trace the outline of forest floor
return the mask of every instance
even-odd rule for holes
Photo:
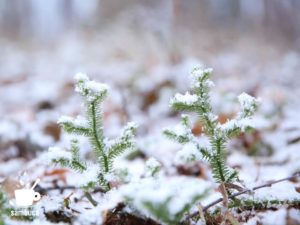
[[[200,204],[204,206],[221,197],[214,182],[208,164],[203,161],[189,165],[182,165],[174,160],[174,154],[180,149],[179,145],[165,138],[162,134],[162,127],[173,127],[178,123],[180,115],[169,108],[169,100],[177,92],[185,93],[189,86],[188,72],[198,64],[215,68],[212,79],[215,83],[211,97],[214,111],[219,114],[220,123],[232,118],[237,112],[236,96],[240,93],[245,92],[261,98],[262,102],[257,115],[256,130],[249,134],[239,136],[230,142],[228,148],[228,164],[239,171],[239,177],[243,186],[250,189],[268,182],[292,176],[300,171],[300,96],[298,75],[300,70],[300,54],[293,52],[273,51],[266,43],[259,43],[255,51],[245,44],[248,40],[240,40],[235,46],[210,51],[209,46],[198,46],[202,50],[208,47],[206,54],[198,55],[190,50],[178,52],[162,51],[160,46],[150,37],[148,46],[143,46],[135,36],[129,36],[126,48],[114,38],[101,36],[92,38],[80,34],[67,36],[54,46],[39,48],[1,39],[2,52],[0,58],[0,172],[2,187],[12,199],[18,180],[32,185],[37,178],[41,179],[36,189],[42,196],[41,200],[34,205],[39,214],[35,220],[30,222],[22,222],[17,218],[7,219],[6,224],[50,224],[54,223],[79,224],[98,224],[97,219],[99,215],[92,210],[92,205],[84,197],[82,190],[72,188],[80,177],[71,170],[53,166],[44,159],[49,147],[69,147],[70,137],[58,127],[57,120],[62,115],[75,116],[84,112],[79,96],[74,93],[73,75],[77,72],[85,72],[96,81],[111,85],[111,92],[104,104],[104,124],[106,137],[115,137],[127,121],[134,121],[139,124],[137,139],[138,152],[117,160],[116,168],[128,168],[133,177],[143,177],[145,161],[152,156],[162,164],[164,175],[173,179],[202,180],[212,185],[213,189]],[[269,204],[235,210],[233,214],[241,224],[293,225],[300,224],[299,204],[289,205],[288,201],[300,200],[300,179],[291,179],[242,195],[241,199],[254,201],[277,200],[287,203],[276,207]],[[159,222],[123,210],[125,206],[110,199],[107,204],[102,203],[103,210],[107,210],[102,224],[138,224],[159,224]],[[90,160],[88,141],[82,137],[80,147],[83,156]],[[202,124],[193,116],[193,133],[199,137],[202,132]],[[208,224],[220,224],[221,218],[206,215]],[[94,191],[93,196],[99,202],[104,201],[103,193]],[[61,207],[68,200],[68,206]],[[193,207],[192,212],[197,212],[197,208]]]

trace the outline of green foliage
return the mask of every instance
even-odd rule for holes
[[[2,191],[0,188],[0,225],[5,225],[5,218],[10,216],[11,209],[12,208],[8,207],[8,200],[6,196]]]
[[[74,138],[71,142],[71,146],[70,150],[71,154],[71,157],[67,157],[63,156],[52,159],[52,162],[56,164],[58,164],[63,167],[67,167],[72,168],[72,169],[82,173],[84,171],[88,168],[87,167],[86,163],[82,160],[80,159],[79,152],[78,141],[75,139]]]
[[[120,137],[112,141],[105,141],[102,119],[101,104],[107,95],[109,87],[107,85],[90,81],[86,75],[82,74],[78,74],[75,78],[76,82],[75,90],[83,97],[86,110],[86,118],[79,117],[73,118],[64,116],[60,118],[58,122],[67,133],[80,135],[88,138],[99,168],[98,180],[94,182],[88,182],[87,187],[93,187],[96,183],[100,184],[104,188],[109,189],[109,185],[105,178],[108,175],[113,172],[113,165],[115,158],[119,156],[125,151],[134,147],[134,143],[133,139],[136,131],[136,124],[130,123],[124,128]],[[71,147],[69,153],[59,153],[57,157],[52,158],[52,162],[64,167],[69,167],[81,173],[85,172],[89,169],[87,163],[82,160],[79,153],[78,141],[76,139],[71,141]]]
[[[4,225],[5,224],[4,220],[5,214],[3,213],[5,210],[4,206],[6,201],[4,194],[4,193],[0,191],[0,225]]]
[[[234,181],[237,177],[237,171],[233,170],[226,165],[226,144],[230,138],[240,134],[240,133],[251,129],[251,116],[253,115],[257,108],[259,101],[252,97],[244,93],[238,97],[241,107],[241,112],[238,113],[236,118],[226,122],[225,124],[220,124],[218,120],[218,116],[213,113],[210,101],[209,91],[213,83],[209,78],[212,72],[212,69],[201,70],[200,68],[195,68],[192,73],[192,95],[188,91],[185,95],[177,94],[171,101],[171,107],[178,111],[196,112],[203,126],[203,130],[210,142],[210,146],[201,146],[198,142],[197,137],[194,136],[191,130],[191,126],[187,116],[183,116],[181,120],[180,129],[171,130],[169,129],[164,130],[164,134],[171,139],[185,145],[188,143],[192,143],[203,158],[209,162],[212,170],[213,176],[218,183],[228,183]],[[197,153],[192,153],[195,157],[192,158],[197,159]],[[189,149],[186,154],[191,154],[191,149]]]

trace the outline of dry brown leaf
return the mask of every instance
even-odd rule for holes
[[[54,169],[50,171],[46,171],[44,174],[44,176],[57,176],[59,180],[64,181],[62,182],[66,183],[66,173],[70,171],[67,169]]]
[[[51,122],[47,124],[44,128],[44,132],[49,135],[53,137],[55,141],[58,141],[60,138],[61,134],[61,130],[60,126],[56,123]]]

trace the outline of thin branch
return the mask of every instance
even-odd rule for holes
[[[244,194],[253,192],[254,191],[262,188],[269,187],[270,187],[275,184],[278,183],[285,181],[294,179],[300,177],[300,172],[299,172],[294,175],[286,178],[285,178],[273,181],[271,181],[265,184],[257,186],[251,189],[246,189],[244,190],[229,196],[227,196],[231,199]],[[203,208],[203,212],[205,212],[210,208],[215,205],[222,202],[223,200],[223,198],[220,198],[216,200],[204,207]],[[192,218],[198,215],[199,213],[200,212],[196,212],[194,213],[189,215],[187,218],[188,219]]]
[[[98,205],[98,202],[94,200],[92,196],[89,192],[85,192],[85,197],[89,200],[91,204],[95,207]]]

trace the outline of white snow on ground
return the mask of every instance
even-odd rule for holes
[[[177,152],[175,158],[175,163],[179,164],[183,164],[183,165],[187,163],[194,162],[198,160],[201,160],[201,154],[198,150],[195,144],[193,143],[186,143],[182,148],[182,149]]]
[[[287,213],[286,209],[280,209],[274,212],[268,212],[261,215],[261,222],[266,225],[284,224],[286,224],[286,219]]]
[[[68,160],[71,160],[72,156],[70,151],[65,151],[67,150],[57,147],[53,147],[49,148],[47,155],[46,153],[44,157],[44,158],[48,160],[49,164],[54,159],[64,158]]]
[[[148,202],[158,207],[166,203],[170,218],[179,212],[190,202],[197,196],[205,196],[205,193],[209,191],[211,187],[210,187],[209,183],[202,180],[189,178],[185,177],[168,178],[164,177],[160,177],[159,179],[155,179],[149,178],[138,181],[122,187],[120,190],[121,194],[126,198],[129,198],[132,205],[143,211],[147,215],[154,217],[153,213],[146,205]]]
[[[89,182],[97,180],[97,177],[99,173],[99,168],[98,166],[93,164],[94,165],[89,165],[87,166],[87,170],[82,173],[83,174],[77,173],[71,175],[73,176],[68,177],[68,183],[75,186],[80,187],[87,185]]]
[[[161,184],[153,183],[140,187],[146,192],[138,192],[132,187],[127,190],[138,201],[150,199],[159,201],[175,192],[181,197],[173,201],[170,210],[175,213],[183,205],[182,200],[188,200],[193,194],[202,192],[204,188],[209,186],[210,191],[202,202],[204,206],[222,195],[215,191],[214,183],[208,170],[206,181],[193,177],[182,177],[177,173],[175,153],[179,152],[177,157],[181,159],[187,155],[194,155],[197,159],[202,157],[195,152],[195,146],[181,146],[166,139],[162,134],[162,127],[174,127],[176,134],[183,134],[186,130],[181,126],[177,126],[180,117],[168,108],[170,96],[178,92],[185,92],[189,84],[188,73],[196,65],[203,64],[192,58],[187,58],[175,65],[160,63],[147,68],[130,59],[120,62],[107,63],[104,56],[95,53],[84,57],[80,54],[73,54],[74,49],[85,49],[83,40],[62,40],[64,48],[59,48],[57,52],[53,51],[27,54],[20,49],[5,50],[11,55],[1,54],[0,81],[10,78],[14,81],[10,84],[1,84],[0,133],[0,177],[15,176],[22,170],[29,168],[32,181],[38,177],[43,177],[41,186],[51,188],[53,179],[58,179],[58,185],[82,185],[95,178],[98,168],[93,168],[82,175],[67,171],[62,175],[44,175],[56,167],[46,166],[49,159],[60,156],[70,158],[70,153],[63,149],[69,145],[70,137],[62,133],[59,140],[54,140],[52,136],[43,131],[46,124],[57,120],[62,113],[72,116],[81,114],[83,110],[81,100],[73,91],[72,75],[78,71],[86,71],[97,81],[108,83],[111,88],[109,97],[103,108],[105,131],[110,138],[120,132],[120,128],[128,121],[136,121],[139,125],[136,145],[142,154],[132,160],[118,159],[115,164],[117,170],[127,168],[129,180],[138,183],[145,174],[145,161],[153,156],[161,165],[165,177]],[[289,56],[282,56],[286,60],[281,64],[276,64],[264,69],[257,68],[257,72],[246,78],[234,75],[221,77],[223,71],[219,69],[211,78],[217,84],[212,93],[213,108],[218,114],[230,117],[236,116],[237,108],[234,99],[229,91],[239,93],[243,91],[251,93],[253,87],[257,87],[256,95],[262,98],[259,118],[242,122],[243,126],[254,125],[260,130],[263,140],[272,146],[273,153],[269,156],[249,156],[244,149],[228,146],[229,153],[228,160],[229,165],[235,166],[245,187],[250,188],[272,180],[284,178],[300,170],[300,141],[296,141],[300,137],[299,88],[291,90],[285,83],[299,84],[299,79],[293,74],[297,74],[298,70],[289,71]],[[114,207],[121,200],[118,193],[104,198],[99,193],[94,196],[100,205],[91,210],[91,205],[86,199],[81,203],[75,205],[73,195],[71,206],[83,212],[78,219],[77,224],[92,222],[102,217],[101,212]],[[300,198],[295,189],[300,184],[286,181],[266,188],[255,191],[252,195],[244,195],[243,198],[262,200],[270,197],[283,200]],[[300,222],[299,210],[281,208],[277,211],[268,211],[259,213],[245,224],[252,225],[259,221],[265,224],[283,224],[287,215]],[[61,194],[56,190],[36,204],[36,208],[44,207],[48,210],[58,209],[63,201],[72,191]],[[223,52],[211,61],[225,70],[242,63],[236,55]],[[84,85],[76,88],[81,92],[86,88],[96,95],[108,90],[108,86],[87,81],[85,76],[81,75],[76,79],[85,81]],[[173,101],[192,105],[198,99],[188,91],[185,95],[176,95]],[[80,139],[79,145],[83,155],[93,162],[94,158],[89,153],[90,148],[86,140]],[[254,99],[243,93],[239,98],[242,108],[251,108]],[[38,110],[37,105],[46,100],[55,105],[46,110]],[[29,157],[28,161],[17,154],[19,147],[24,154],[31,153],[37,154],[37,159]],[[85,126],[86,122],[81,119],[71,121],[80,126]],[[30,224],[51,224],[42,218]],[[221,125],[225,130],[236,125],[229,122]],[[145,99],[153,101],[149,106],[143,106]],[[96,49],[99,41],[95,41],[89,45]],[[197,71],[195,77],[203,76],[203,71]],[[50,154],[45,154],[50,146],[58,146],[51,149]],[[73,194],[79,198],[83,196],[80,191]],[[9,224],[23,224],[19,221],[9,221]],[[151,168],[158,165],[150,160]],[[270,72],[273,76],[261,78]],[[285,76],[277,76],[281,71]],[[63,120],[68,122],[71,117]],[[205,142],[200,138],[201,145]],[[208,87],[213,83],[206,83]],[[228,62],[228,56],[232,61]],[[240,74],[239,70],[234,73]],[[8,64],[13,61],[13,65]]]

